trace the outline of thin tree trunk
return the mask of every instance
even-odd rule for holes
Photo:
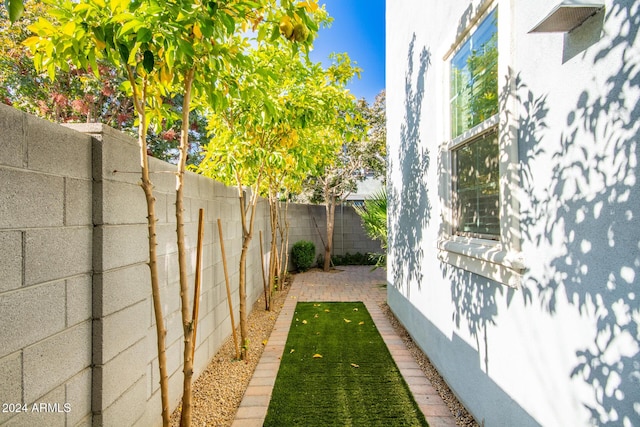
[[[264,258],[263,243],[263,234],[261,229],[259,234],[260,246],[260,259],[262,276],[263,282],[263,286],[265,302],[265,311],[269,311],[270,304],[268,291],[267,280],[265,276]]]
[[[280,241],[280,247],[278,255],[278,259],[277,274],[279,278],[279,283],[282,283],[286,275],[285,268],[283,264],[285,257],[285,232],[286,220],[288,201],[286,201],[284,210],[280,207],[279,206],[278,230]]]
[[[271,238],[269,268],[269,291],[270,299],[273,294],[277,263],[277,238],[278,216],[277,198],[271,194],[269,198],[270,210]]]
[[[247,236],[243,237],[243,242],[239,265],[239,295],[240,303],[239,301],[240,323],[240,332],[242,345],[241,350],[241,360],[247,360],[248,340],[247,307],[246,309],[246,259],[250,240]]]
[[[323,270],[326,272],[330,271],[331,265],[331,255],[333,243],[333,237],[336,200],[334,194],[329,194],[326,200],[326,214],[327,238],[325,246],[325,250]]]
[[[288,269],[289,253],[288,249],[290,225],[288,217],[288,212],[289,200],[287,200],[285,205],[284,216],[284,223],[285,227],[284,234],[282,250],[283,256],[282,272],[281,273],[284,281],[288,273]]]
[[[191,308],[188,289],[188,268],[186,258],[186,250],[184,226],[184,177],[188,152],[189,113],[191,98],[191,91],[194,74],[193,68],[185,73],[184,80],[184,94],[182,110],[182,123],[178,167],[176,178],[176,206],[177,240],[180,286],[181,309],[184,337],[183,391],[181,417],[180,426],[185,427],[191,426],[192,410],[192,388],[193,366],[193,319],[191,315]]]
[[[144,102],[146,95],[146,83],[143,83],[142,93],[138,95],[134,90],[134,99],[135,107],[138,113],[139,123],[138,142],[140,150],[141,172],[141,186],[144,192],[147,205],[149,252],[149,264],[154,314],[156,323],[157,347],[160,383],[163,426],[168,427],[170,423],[167,364],[166,351],[166,330],[164,322],[159,286],[159,279],[157,261],[157,243],[155,201],[153,194],[153,185],[150,179],[146,140],[147,132],[147,121]],[[135,79],[130,68],[128,67],[128,76],[133,88],[135,88]]]
[[[252,192],[251,199],[249,204],[250,216],[248,223],[247,222],[245,202],[246,196],[242,188],[240,176],[236,175],[238,186],[242,227],[243,236],[242,247],[239,264],[239,291],[240,331],[242,345],[241,356],[241,360],[247,360],[248,341],[248,315],[246,305],[246,261],[250,242],[251,242],[253,230],[258,197],[257,188],[259,188],[261,174],[259,172],[255,185],[256,191]]]

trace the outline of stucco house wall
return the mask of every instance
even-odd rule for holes
[[[569,33],[528,33],[559,1],[388,0],[387,5],[387,105],[389,212],[388,298],[390,306],[478,422],[488,426],[527,426],[640,425],[640,350],[638,289],[640,264],[640,203],[638,154],[640,102],[640,2],[606,0],[604,9]],[[451,216],[447,198],[451,164],[446,155],[449,132],[449,61],[455,48],[473,28],[473,22],[498,7],[498,85],[500,93],[501,231],[500,251],[477,257],[471,245],[448,246],[443,232]]]

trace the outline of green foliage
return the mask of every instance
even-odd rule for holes
[[[310,241],[306,241],[302,240],[295,243],[293,246],[291,251],[292,261],[294,265],[298,271],[305,271],[312,267],[314,261],[315,255],[315,244]]]
[[[23,0],[5,0],[5,3],[9,12],[9,17],[11,22],[16,22],[23,15],[24,9]]]
[[[375,261],[375,265],[379,267],[386,265],[387,233],[387,198],[386,187],[376,193],[369,199],[365,200],[364,206],[355,208],[363,221],[363,225],[368,236],[375,240],[380,240],[382,249],[386,251],[381,254],[373,254],[369,257]]]
[[[364,180],[366,170],[374,170],[376,175],[384,175],[385,153],[380,151],[379,139],[371,139],[368,135],[370,123],[373,123],[372,117],[376,114],[379,129],[379,113],[370,108],[364,99],[347,104],[343,104],[340,113],[340,119],[325,137],[335,140],[339,147],[335,152],[320,165],[315,174],[310,175],[304,180],[301,199],[310,201],[314,203],[332,203],[345,197],[357,189],[358,182]],[[338,61],[333,66],[332,72],[334,76],[340,76],[344,67],[343,61],[349,61],[348,57],[334,56],[333,59]],[[340,80],[342,77],[334,77]]]
[[[368,125],[369,130],[366,138],[363,142],[365,146],[362,151],[365,157],[363,161],[365,168],[369,171],[373,172],[374,176],[380,178],[384,181],[386,178],[386,91],[382,90],[375,98],[373,105],[369,106],[364,99],[358,101],[361,105],[362,114],[364,119]]]
[[[133,105],[125,94],[121,93],[118,89],[125,79],[114,68],[103,62],[98,63],[97,77],[92,69],[91,72],[69,65],[68,72],[60,73],[54,81],[45,73],[39,72],[35,69],[33,57],[23,43],[31,34],[28,28],[49,14],[48,5],[37,1],[25,1],[25,14],[19,21],[11,24],[6,20],[0,19],[0,80],[4,83],[0,88],[0,102],[52,121],[61,122],[102,122],[120,130],[133,125]]]
[[[363,225],[368,236],[373,239],[381,242],[383,248],[387,248],[387,197],[386,188],[382,188],[371,197],[365,201],[363,206],[357,206],[354,208],[363,221]]]
[[[376,265],[377,258],[381,255],[372,253],[365,253],[357,252],[353,254],[347,252],[343,255],[331,255],[331,261],[332,265],[336,266],[347,265]],[[324,261],[324,256],[320,253],[317,258],[317,264],[322,265]]]

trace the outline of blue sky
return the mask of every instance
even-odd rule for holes
[[[318,4],[325,4],[328,12],[334,19],[330,28],[321,29],[318,36],[314,42],[314,49],[310,55],[312,60],[329,64],[328,55],[333,52],[347,52],[352,60],[363,70],[360,79],[355,79],[348,87],[357,98],[366,98],[368,102],[372,103],[375,97],[385,86],[385,0],[320,0]]]

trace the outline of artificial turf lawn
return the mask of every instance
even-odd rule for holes
[[[412,396],[364,304],[360,302],[334,302],[328,303],[298,302],[290,330],[273,391],[264,426],[282,427],[301,426],[424,426],[428,425]]]

